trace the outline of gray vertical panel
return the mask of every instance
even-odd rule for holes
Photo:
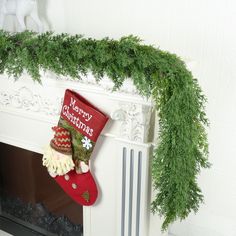
[[[136,215],[136,236],[139,236],[140,234],[140,230],[139,232],[140,226],[140,202],[141,198],[140,200],[141,194],[141,185],[142,169],[142,153],[143,152],[139,151],[138,156],[138,167],[137,174],[138,178],[137,183],[137,203],[136,210],[137,208]]]
[[[132,216],[133,204],[133,170],[134,166],[133,168],[134,155],[134,151],[135,150],[131,149],[130,154],[130,174],[129,179],[130,177],[129,182],[130,182],[129,195],[129,215],[128,232],[128,236],[131,236],[132,234],[132,220],[133,214]]]
[[[121,198],[122,197],[121,220],[121,236],[124,236],[125,228],[125,203],[126,187],[126,165],[127,149],[125,148],[123,148],[122,166],[122,194]]]

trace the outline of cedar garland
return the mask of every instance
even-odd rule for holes
[[[141,95],[153,98],[160,119],[159,124],[158,144],[153,154],[152,171],[153,186],[157,191],[156,196],[152,204],[152,211],[160,213],[165,218],[161,229],[166,230],[169,224],[178,219],[185,219],[192,210],[196,212],[203,200],[203,196],[197,182],[197,176],[201,168],[209,168],[208,157],[208,144],[206,130],[208,123],[204,106],[206,99],[197,81],[186,67],[185,63],[177,56],[148,45],[143,45],[139,39],[133,36],[123,37],[119,40],[114,40],[106,38],[99,40],[88,38],[84,38],[80,35],[73,36],[66,34],[56,35],[50,32],[39,35],[33,32],[11,33],[0,31],[0,73],[6,73],[17,78],[26,70],[34,80],[40,82],[40,69],[49,70],[59,75],[69,76],[79,81],[80,76],[92,72],[98,82],[106,74],[114,83],[114,89],[118,89],[126,78],[131,78]]]

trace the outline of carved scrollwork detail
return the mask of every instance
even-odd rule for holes
[[[18,89],[13,91],[0,91],[0,106],[8,108],[12,108],[31,112],[40,113],[44,115],[52,116],[59,115],[60,113],[60,109],[62,102],[62,98],[56,98],[54,99],[46,97],[46,98],[39,94],[35,93],[28,88],[26,87],[22,87]]]
[[[121,122],[120,131],[120,137],[123,138],[127,139],[131,141],[140,142],[146,142],[148,141],[148,137],[150,125],[150,120],[151,116],[152,106],[140,104],[130,103],[120,103],[118,109],[114,111],[111,115],[112,120],[117,120]]]

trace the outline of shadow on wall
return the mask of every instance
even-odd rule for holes
[[[48,31],[52,30],[52,25],[49,19],[47,14],[48,0],[38,0],[38,11],[40,19],[41,19],[44,26],[44,31]]]

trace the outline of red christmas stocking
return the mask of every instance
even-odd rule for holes
[[[43,160],[43,165],[46,166],[50,174],[62,188],[73,200],[82,205],[92,205],[96,200],[98,194],[96,184],[89,168],[89,160],[97,139],[106,123],[108,121],[108,117],[97,108],[90,103],[80,95],[70,90],[66,90],[60,118],[58,125],[58,127],[54,127],[55,135],[44,155]],[[71,150],[72,148],[72,156],[71,154]]]

